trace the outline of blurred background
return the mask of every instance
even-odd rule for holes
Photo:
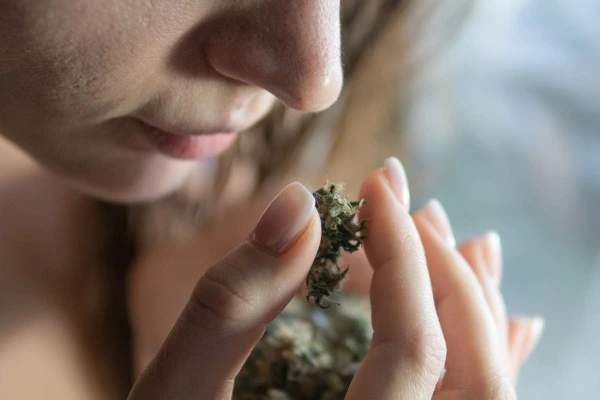
[[[589,0],[478,0],[454,39],[419,76],[416,95],[418,99],[411,111],[408,130],[410,143],[409,178],[423,182],[414,193],[416,207],[431,197],[438,197],[447,208],[459,240],[478,235],[491,228],[501,233],[505,255],[504,291],[509,312],[515,314],[542,315],[546,320],[546,329],[538,350],[522,371],[518,389],[521,399],[573,399],[596,398],[600,390],[600,128],[600,2]]]

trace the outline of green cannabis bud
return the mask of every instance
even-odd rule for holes
[[[357,214],[363,204],[363,200],[352,202],[344,192],[342,184],[330,184],[313,193],[316,203],[316,207],[321,220],[322,232],[321,242],[316,256],[306,279],[307,291],[307,299],[322,308],[328,308],[332,303],[337,304],[328,297],[341,289],[341,285],[348,272],[348,267],[343,269],[337,264],[342,251],[351,252],[358,250],[364,237],[363,232],[365,228],[364,221],[357,223]]]

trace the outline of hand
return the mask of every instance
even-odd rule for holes
[[[249,353],[264,331],[264,326],[278,314],[301,284],[315,254],[319,239],[319,220],[311,207],[306,206],[312,198],[297,184],[289,187],[274,201],[249,239],[212,267],[199,280],[189,301],[171,333],[130,394],[130,399],[157,399],[176,398],[229,399],[235,376]],[[347,399],[431,398],[446,361],[446,343],[442,331],[446,332],[447,318],[438,318],[424,252],[431,253],[430,239],[423,239],[424,249],[417,227],[408,214],[406,180],[386,162],[386,168],[372,173],[364,183],[362,193],[368,202],[361,215],[369,220],[369,237],[365,242],[365,251],[373,268],[371,299],[375,334],[372,347],[349,389]],[[297,215],[278,227],[291,225],[298,234],[287,247],[275,242],[275,250],[259,238],[273,234],[276,226],[264,221],[282,204],[288,204],[286,214]],[[465,390],[481,393],[498,382],[485,375],[473,387],[465,386]],[[449,368],[439,394],[450,393],[454,369]],[[449,349],[448,362],[454,353]],[[513,390],[510,385],[501,388]],[[310,209],[310,213],[298,211]],[[450,309],[457,309],[455,304]]]
[[[283,191],[268,209],[249,239],[212,267],[200,278],[189,301],[166,341],[133,388],[129,399],[229,399],[235,377],[247,356],[264,331],[264,326],[278,314],[300,286],[313,260],[319,241],[320,225],[309,193],[295,183]],[[366,240],[365,247],[374,268],[373,323],[376,332],[373,346],[352,383],[347,398],[356,400],[367,398],[415,398],[412,394],[426,394],[430,398],[443,367],[445,350],[442,333],[435,312],[431,287],[417,230],[406,210],[406,206],[395,198],[383,177],[380,173],[372,179],[367,199],[378,207],[365,206],[364,213],[371,221],[371,236],[390,240]],[[289,226],[302,233],[287,246],[269,239],[282,237],[276,231]],[[278,225],[268,219],[280,220]],[[282,210],[289,214],[283,218]]]
[[[430,201],[425,208],[414,213],[413,217],[420,232],[424,244],[436,297],[436,305],[449,350],[447,368],[453,372],[445,376],[438,387],[448,391],[453,387],[463,387],[464,383],[458,375],[462,374],[470,379],[480,373],[497,374],[496,378],[488,377],[482,380],[506,380],[515,385],[520,368],[536,347],[543,329],[543,318],[508,317],[500,288],[502,273],[502,255],[500,238],[496,232],[489,232],[478,238],[468,240],[457,249],[449,220],[439,201]],[[480,339],[487,338],[487,342]]]
[[[156,356],[134,386],[128,399],[230,399],[234,379],[250,351],[263,334],[265,325],[277,316],[298,290],[303,282],[316,253],[320,239],[320,221],[315,209],[312,194],[299,184],[292,184],[282,191],[265,212],[253,231],[245,241],[206,271],[198,281],[188,302],[172,330]]]
[[[368,205],[376,204],[372,210],[366,208],[362,216],[369,219],[369,238],[365,244],[367,255],[373,266],[377,265],[373,247],[368,240],[379,240],[384,253],[386,245],[394,245],[391,232],[396,231],[396,237],[405,239],[406,243],[399,248],[419,252],[422,244],[427,257],[436,308],[447,348],[446,369],[444,376],[437,383],[434,399],[454,399],[471,398],[494,399],[516,398],[513,387],[521,365],[529,356],[537,344],[543,327],[543,320],[536,318],[508,318],[500,290],[502,264],[500,242],[498,235],[492,232],[466,242],[457,250],[448,217],[438,201],[429,202],[425,208],[414,213],[413,219],[421,237],[419,243],[410,245],[411,240],[397,220],[387,218],[392,225],[387,232],[381,232],[372,214],[387,213],[384,199],[390,195],[377,190],[382,174],[390,183],[396,196],[404,203],[408,203],[408,193],[404,171],[397,160],[389,159],[383,169],[372,174],[364,184],[363,189]],[[437,363],[431,353],[438,345],[438,338],[421,334],[423,342],[431,341],[429,362],[425,356],[420,363],[425,370],[435,370]],[[378,285],[388,285],[377,281],[377,267],[375,271],[371,287],[371,297],[382,292]],[[417,287],[421,280],[407,275],[406,292]],[[416,391],[406,398],[431,398],[425,387],[422,392]],[[418,298],[415,294],[412,305],[416,311],[419,307]],[[420,306],[423,319],[430,310]],[[410,347],[405,344],[404,351],[411,351]],[[388,215],[404,215],[397,212]],[[403,316],[396,316],[401,322]],[[359,267],[353,264],[354,271]],[[396,264],[403,265],[397,259]],[[365,276],[364,270],[360,275]]]
[[[266,211],[254,231],[246,241],[207,271],[198,282],[189,301],[166,341],[133,388],[129,399],[230,399],[233,380],[251,350],[263,333],[265,325],[276,316],[299,288],[311,265],[319,243],[320,223],[313,205],[312,195],[297,183],[284,190]],[[393,234],[389,245],[372,240],[365,244],[374,266],[374,281],[381,282],[381,291],[372,295],[374,324],[376,334],[375,343],[353,383],[347,399],[384,398],[393,393],[412,393],[412,382],[422,381],[421,391],[432,393],[443,366],[444,352],[442,333],[433,308],[433,300],[422,247],[416,252],[402,250],[413,243],[419,243],[418,233],[402,204],[394,198],[384,180],[380,179],[374,190],[375,197],[387,192],[380,213],[371,215],[374,237]],[[421,363],[434,360],[436,367],[431,370],[423,369]],[[408,291],[400,289],[409,279],[415,282]],[[402,219],[398,225],[388,218],[388,213]],[[398,261],[408,268],[398,268],[387,260]],[[406,351],[395,352],[397,345]],[[438,338],[433,343],[428,338]],[[404,358],[402,354],[416,357]],[[401,320],[392,322],[399,315]],[[422,337],[429,340],[418,341]]]

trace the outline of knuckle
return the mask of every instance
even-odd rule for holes
[[[405,232],[398,237],[382,238],[380,242],[387,243],[391,243],[395,244],[386,255],[387,256],[378,263],[380,267],[390,267],[394,269],[398,268],[400,266],[404,266],[408,263],[416,265],[426,265],[424,250],[420,239],[409,233]]]
[[[509,378],[503,375],[496,375],[495,377],[491,378],[480,376],[474,378],[472,384],[464,384],[460,391],[458,398],[465,400],[517,400],[517,396],[514,387]]]
[[[252,289],[251,277],[246,273],[244,268],[235,261],[228,259],[224,259],[208,270],[199,282],[194,290],[187,310],[188,317],[194,324],[199,325],[206,330],[212,330],[219,332],[228,326],[242,323],[255,313],[258,301],[256,293]]]
[[[405,339],[408,345],[405,348],[405,356],[409,358],[413,364],[424,370],[427,374],[431,374],[437,379],[445,364],[447,351],[446,345],[441,328],[438,322],[429,317],[425,318],[410,331]]]
[[[154,381],[159,382],[167,382],[171,378],[169,375],[170,367],[169,369],[168,365],[170,361],[167,352],[164,347],[160,349],[152,363],[152,372],[154,375]]]
[[[132,388],[126,400],[138,400],[150,398],[149,394],[152,394],[152,398],[168,398],[168,384],[173,378],[171,371],[173,369],[167,365],[171,362],[167,352],[163,347],[157,354],[149,366],[135,383]]]
[[[424,258],[424,252],[422,244],[420,240],[416,234],[414,235],[406,231],[400,238],[400,253],[403,258],[414,257]]]
[[[512,384],[510,380],[507,376],[503,375],[499,375],[489,380],[489,382],[484,389],[482,395],[477,398],[489,400],[516,400],[517,398],[516,393]]]

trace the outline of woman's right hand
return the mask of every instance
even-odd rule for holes
[[[373,172],[363,184],[362,196],[367,200],[360,217],[369,220],[369,235],[363,245],[374,273],[371,287],[372,319],[374,331],[373,343],[350,387],[346,398],[351,400],[374,399],[431,399],[445,367],[447,371],[440,390],[435,395],[437,399],[481,398],[490,399],[515,398],[504,356],[506,351],[498,345],[496,328],[483,294],[468,295],[477,280],[460,253],[447,243],[435,229],[426,226],[434,223],[416,215],[414,221],[408,213],[407,185],[403,172],[386,163],[386,167]],[[248,239],[212,267],[200,278],[188,303],[157,355],[139,378],[129,396],[129,400],[198,399],[230,399],[235,377],[248,355],[263,333],[266,324],[276,317],[302,284],[315,255],[320,239],[320,222],[314,209],[312,195],[299,184],[292,184],[282,191],[269,207]],[[438,261],[427,266],[425,253]]]
[[[297,292],[303,282],[313,261],[320,242],[320,221],[314,205],[314,199],[311,193],[297,182],[286,187],[271,203],[250,235],[243,242],[205,272],[197,282],[188,302],[161,348],[135,384],[129,396],[129,400],[203,399],[230,399],[233,387],[233,381],[250,352],[265,331],[265,326],[278,315]],[[198,265],[198,270],[204,271],[206,266]],[[137,332],[137,337],[142,336],[144,332]],[[177,261],[177,253],[172,256]],[[232,231],[239,228],[231,226]]]

